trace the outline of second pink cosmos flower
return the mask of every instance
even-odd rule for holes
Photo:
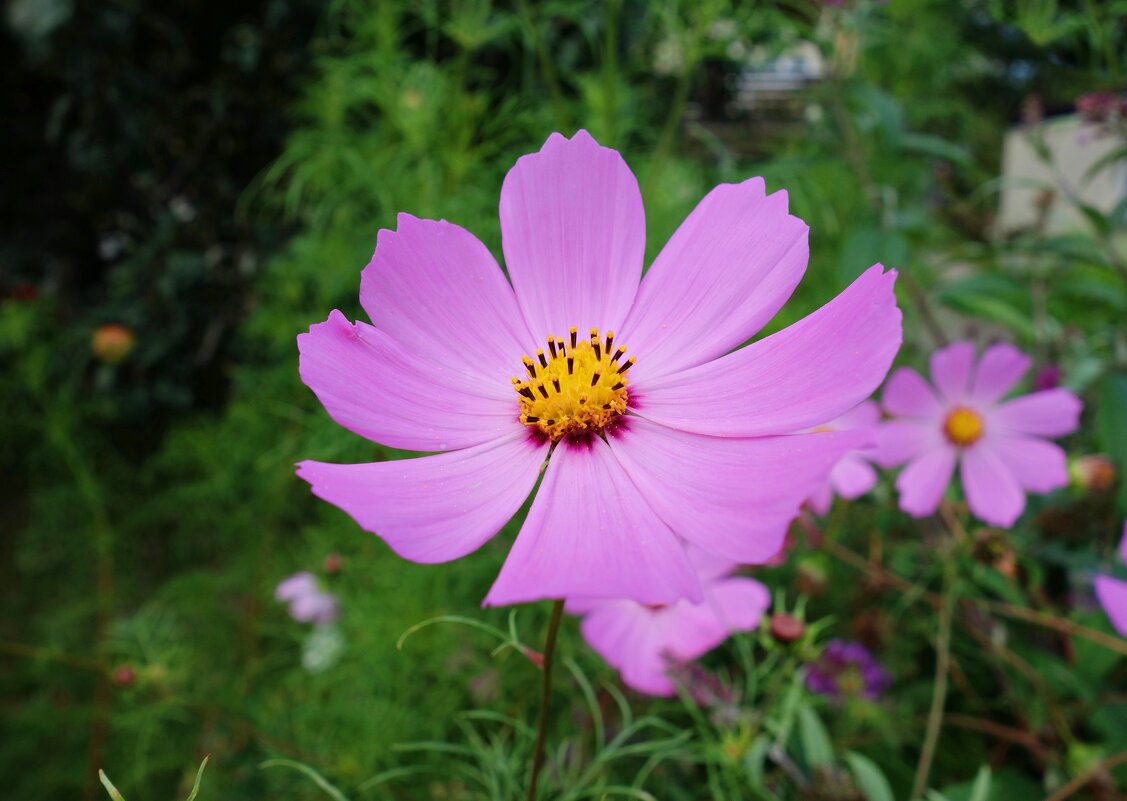
[[[773,317],[799,283],[808,259],[807,225],[787,212],[786,192],[766,195],[762,179],[714,188],[683,223],[642,278],[646,220],[637,181],[620,156],[581,131],[570,140],[554,133],[539,152],[520,158],[503,183],[500,205],[503,250],[511,284],[480,240],[454,224],[399,215],[398,231],[380,231],[374,256],[361,276],[361,303],[374,324],[349,322],[339,311],[298,338],[301,376],[338,424],[390,447],[441,453],[400,461],[345,465],[303,461],[297,470],[319,496],[344,510],[404,558],[425,563],[453,560],[476,550],[509,520],[544,476],[528,516],[485,602],[494,605],[576,596],[625,598],[648,604],[703,600],[700,581],[686,554],[687,543],[739,563],[763,562],[780,548],[788,523],[842,455],[866,443],[853,431],[786,435],[831,420],[869,396],[883,379],[901,342],[901,317],[892,292],[895,274],[875,265],[830,303],[783,331],[734,351]]]

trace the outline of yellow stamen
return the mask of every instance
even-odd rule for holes
[[[982,437],[984,429],[984,421],[978,413],[966,407],[957,407],[948,414],[944,422],[943,431],[948,440],[953,444],[963,447],[972,445]]]
[[[534,359],[526,355],[521,358],[527,375],[512,380],[519,399],[521,421],[526,425],[536,428],[553,441],[569,436],[585,433],[597,434],[626,410],[628,398],[626,373],[634,363],[634,357],[623,359],[626,348],[615,344],[614,333],[608,330],[604,340],[597,329],[591,329],[589,340],[579,340],[577,328],[571,327],[567,341],[562,337],[548,336],[548,351],[538,350]]]

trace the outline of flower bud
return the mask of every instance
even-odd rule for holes
[[[770,631],[773,638],[782,643],[788,644],[796,641],[802,637],[805,632],[805,625],[803,621],[794,615],[783,613],[776,613],[770,617]]]
[[[331,553],[325,557],[323,566],[324,572],[328,575],[334,575],[340,572],[342,565],[342,557],[336,553]]]
[[[120,363],[131,351],[135,344],[135,336],[130,329],[120,324],[105,324],[96,329],[92,338],[91,348],[95,357],[104,363],[112,365]]]
[[[1072,483],[1076,488],[1089,492],[1101,493],[1107,491],[1113,487],[1116,481],[1117,473],[1115,466],[1108,458],[1102,455],[1087,455],[1073,460],[1069,466],[1069,472]]]
[[[136,673],[130,664],[122,664],[115,668],[112,675],[112,680],[115,685],[122,688],[128,687],[134,684],[136,680]]]

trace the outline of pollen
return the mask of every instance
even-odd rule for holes
[[[536,428],[553,441],[583,433],[598,434],[626,410],[628,400],[627,373],[636,361],[634,357],[625,358],[626,348],[616,343],[614,333],[608,330],[604,336],[592,327],[587,338],[580,338],[577,327],[571,327],[566,338],[548,336],[546,347],[522,358],[526,375],[511,379],[519,398],[520,418],[525,425]]]
[[[943,431],[947,439],[953,444],[963,447],[971,446],[982,437],[984,429],[984,423],[981,415],[974,411],[965,407],[957,407],[948,414],[943,425]]]

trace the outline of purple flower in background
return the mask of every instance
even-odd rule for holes
[[[1097,597],[1117,632],[1123,637],[1127,637],[1127,582],[1105,575],[1095,577],[1094,586]],[[1122,536],[1118,549],[1118,556],[1123,563],[1127,565],[1127,522],[1125,522]]]
[[[855,499],[870,491],[878,481],[877,473],[865,456],[866,450],[862,449],[845,455],[833,467],[826,482],[808,498],[809,507],[818,515],[825,515],[830,509],[834,494],[849,500]],[[880,418],[880,409],[874,401],[864,401],[856,407],[828,423],[815,427],[812,432],[851,431],[874,432]]]
[[[838,702],[848,698],[863,698],[876,701],[892,682],[892,677],[863,645],[856,642],[834,639],[829,642],[816,662],[808,665],[805,682],[808,689]]]
[[[638,691],[659,696],[672,696],[677,689],[669,674],[672,669],[684,675],[680,668],[686,663],[696,659],[724,642],[733,632],[754,630],[770,603],[770,595],[766,587],[754,579],[729,575],[737,565],[693,549],[690,554],[704,589],[704,599],[700,604],[682,600],[670,605],[646,605],[630,600],[574,598],[568,600],[566,609],[573,614],[582,615],[581,631],[587,643],[620,673],[625,684]]]
[[[775,554],[803,500],[823,481],[834,463],[860,443],[854,433],[790,434],[841,414],[867,397],[882,380],[901,341],[901,316],[893,295],[894,272],[872,266],[833,301],[786,329],[741,348],[786,302],[806,270],[809,228],[789,212],[786,192],[767,194],[762,178],[714,188],[675,232],[643,277],[645,214],[637,181],[620,155],[581,130],[571,140],[554,133],[539,152],[520,157],[501,187],[500,224],[508,280],[483,243],[457,224],[399,215],[397,231],[380,230],[372,260],[361,275],[360,302],[374,323],[350,322],[338,310],[298,338],[301,377],[339,424],[378,443],[436,455],[367,464],[299,463],[298,472],[319,498],[336,505],[406,559],[427,564],[455,560],[480,548],[516,513],[541,481],[525,521],[484,603],[500,605],[563,597],[618,597],[648,604],[703,600],[702,587],[685,551],[687,542],[741,563],[761,563]]]
[[[934,352],[930,358],[931,385],[910,367],[896,370],[886,384],[882,399],[885,410],[896,419],[879,427],[874,460],[886,468],[908,463],[897,479],[900,508],[918,518],[935,512],[958,463],[964,492],[972,513],[987,523],[1005,528],[1013,524],[1025,508],[1025,492],[1046,493],[1069,483],[1065,452],[1046,438],[1063,436],[1076,430],[1082,403],[1072,392],[1059,388],[1002,401],[1029,369],[1031,360],[1010,344],[996,344],[986,349],[976,364],[974,345],[963,341]]]
[[[339,606],[335,596],[320,590],[315,576],[308,572],[303,571],[292,575],[280,582],[275,591],[276,600],[287,603],[291,617],[298,622],[323,624],[333,622],[339,615]]]

